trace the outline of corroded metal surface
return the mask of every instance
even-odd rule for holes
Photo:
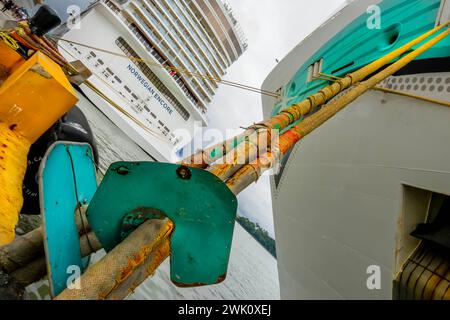
[[[170,237],[174,227],[173,223],[169,219],[147,221],[136,230],[124,241],[118,245],[97,263],[89,268],[80,278],[80,287],[76,288],[69,288],[62,292],[56,299],[59,300],[86,300],[109,299],[123,299],[146,278],[153,273],[160,264],[169,255]]]
[[[343,93],[343,95],[329,103],[324,107],[315,113],[307,117],[281,135],[279,140],[280,150],[280,156],[283,157],[288,151],[294,147],[297,142],[318,128],[362,95],[390,76],[394,74],[422,54],[447,37],[450,33],[449,28],[437,36],[429,40],[388,67],[364,81],[357,84]],[[248,164],[244,166],[231,177],[234,192],[240,192],[253,182],[257,181],[260,174],[270,168],[266,166],[268,156],[264,155],[260,158],[265,161],[260,161],[255,164]],[[363,74],[361,69],[354,74]],[[256,177],[255,172],[259,173]]]
[[[129,213],[125,215],[123,219],[121,233],[121,239],[123,240],[130,234],[138,227],[146,221],[153,219],[163,219],[166,217],[164,213],[158,209],[148,208],[141,207],[133,210]]]
[[[237,147],[236,142],[241,143],[258,130],[261,126],[272,129],[282,130],[287,128],[315,110],[319,106],[329,101],[338,94],[358,83],[392,61],[408,51],[413,47],[419,44],[432,35],[437,33],[448,26],[448,22],[431,30],[402,46],[358,70],[352,73],[317,92],[300,102],[293,105],[267,120],[255,125],[236,137],[199,151],[181,161],[181,163],[195,167],[205,168],[217,160],[222,158],[230,151]]]
[[[111,300],[119,300],[123,299],[133,292],[140,284],[148,278],[154,275],[155,272],[160,265],[170,254],[170,241],[169,237],[164,237],[159,243],[154,246],[143,246],[138,254],[129,259],[127,266],[123,269],[116,281],[116,285],[111,291],[106,294],[103,294],[101,298]]]
[[[171,164],[148,162],[119,162],[111,165],[96,193],[87,212],[89,223],[103,245],[106,251],[110,251],[122,241],[121,234],[125,229],[130,229],[130,224],[124,222],[124,217],[128,217],[132,220],[143,220],[151,218],[160,218],[162,214],[172,220],[176,226],[174,233],[171,238],[171,280],[177,284],[181,283],[191,286],[195,284],[215,284],[227,271],[237,209],[237,198],[220,179],[207,171]],[[138,214],[133,216],[133,212]]]

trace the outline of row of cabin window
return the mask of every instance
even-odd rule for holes
[[[181,115],[183,119],[188,120],[190,116],[189,112],[181,105],[173,95],[162,82],[151,70],[146,63],[142,62],[141,58],[129,45],[123,38],[119,37],[116,41],[116,43],[120,49],[126,53],[126,54],[139,60],[136,63],[141,71],[161,92],[169,102],[173,105],[177,112]]]
[[[111,69],[107,67],[105,70],[112,76],[113,76],[116,81],[120,84],[122,83],[122,80],[116,76],[115,75],[114,77],[114,73]],[[128,86],[124,86],[124,89],[129,93],[130,93],[135,100],[139,100],[139,97],[134,93],[131,90]],[[170,133],[170,129],[164,125],[164,123],[159,120],[158,121],[159,125],[165,130],[169,133]],[[157,118],[155,114],[151,112],[149,108],[145,105],[144,104],[144,109],[151,114],[151,116],[155,119]],[[94,58],[98,56],[92,51],[91,50],[90,55]],[[96,60],[100,65],[104,65],[104,62],[100,59]]]

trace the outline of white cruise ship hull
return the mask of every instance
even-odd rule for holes
[[[195,134],[197,129],[206,124],[205,117],[188,100],[168,71],[161,67],[161,63],[147,51],[145,47],[130,30],[125,21],[103,3],[99,3],[82,18],[79,28],[74,28],[67,32],[59,42],[60,52],[69,61],[80,61],[92,72],[92,76],[88,79],[99,91],[132,117],[127,116],[84,84],[80,86],[84,94],[113,122],[151,156],[158,161],[173,162],[178,160],[176,152],[191,141]],[[181,104],[184,110],[180,113],[164,94],[160,92],[139,66],[138,61],[128,59],[120,46],[119,39],[132,49],[134,53],[142,59],[152,72]],[[190,114],[188,119],[183,118],[183,112]]]
[[[419,223],[425,223],[436,198],[444,198],[450,195],[450,111],[448,107],[418,99],[370,90],[304,139],[295,147],[283,169],[282,175],[271,179],[281,298],[286,299],[380,299],[405,298],[404,294],[397,292],[396,281],[405,281],[412,294],[406,298],[425,298],[416,293],[433,284],[433,298],[443,298],[449,293],[445,278],[433,283],[433,271],[449,275],[446,261],[431,257],[421,258],[424,270],[405,279],[407,263],[423,244],[419,239],[410,235]],[[355,1],[338,13],[291,52],[266,79],[262,89],[274,91],[286,85],[299,67],[349,23],[365,12],[369,5],[380,3],[380,1]],[[445,71],[393,76],[380,86],[450,102],[450,73]],[[274,99],[263,98],[265,117],[270,116],[274,105]],[[440,13],[445,17],[450,14],[450,7],[443,1]]]

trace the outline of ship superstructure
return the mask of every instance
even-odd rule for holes
[[[190,142],[189,138],[194,136],[196,127],[207,125],[207,109],[218,88],[218,79],[222,79],[228,67],[237,60],[247,47],[246,41],[230,7],[220,1],[139,0],[131,1],[119,1],[105,0],[97,3],[88,9],[77,24],[69,20],[66,26],[69,30],[59,42],[61,52],[70,61],[80,60],[93,74],[89,80],[100,90],[144,125],[146,129],[129,119],[106,103],[89,89],[82,85],[81,89],[98,108],[154,158],[159,161],[166,160],[174,160],[175,151]]]

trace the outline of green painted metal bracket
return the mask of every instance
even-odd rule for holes
[[[183,287],[209,285],[221,282],[225,279],[227,271],[237,210],[237,198],[222,181],[207,171],[172,164],[148,162],[117,162],[110,167],[89,206],[87,216],[91,227],[106,250],[112,250],[139,223],[151,218],[158,219],[165,216],[174,221],[175,229],[171,238],[171,280],[177,285]]]

